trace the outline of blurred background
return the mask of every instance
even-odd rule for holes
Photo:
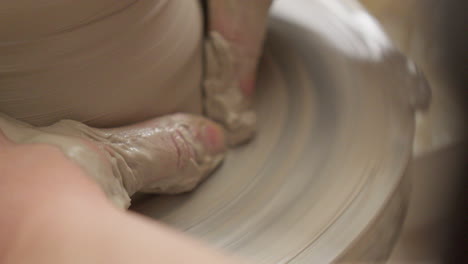
[[[379,20],[398,48],[417,63],[425,74],[432,88],[432,100],[430,108],[425,112],[419,113],[417,117],[417,128],[414,146],[414,158],[407,171],[413,179],[413,189],[408,215],[400,238],[388,263],[468,263],[466,238],[467,208],[468,201],[466,197],[467,154],[466,107],[467,103],[466,90],[468,72],[466,68],[468,43],[467,34],[466,12],[468,8],[468,1],[450,0],[360,0],[365,7]]]

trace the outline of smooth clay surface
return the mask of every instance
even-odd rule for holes
[[[52,1],[16,0],[3,2],[0,8],[0,112],[33,125],[49,125],[62,119],[72,119],[92,126],[103,127],[119,126],[178,111],[194,113],[201,113],[202,45],[203,29],[201,8],[198,0],[125,0],[121,1],[101,0],[72,1],[68,0]]]

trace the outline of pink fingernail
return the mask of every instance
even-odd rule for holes
[[[205,144],[205,145],[209,150],[210,152],[215,153],[219,153],[225,150],[224,132],[223,132],[222,128],[216,125],[210,125],[212,124],[205,126],[203,134],[203,140]]]

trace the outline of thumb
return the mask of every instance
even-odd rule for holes
[[[179,193],[191,190],[221,163],[226,150],[224,135],[224,130],[216,123],[200,116],[185,114],[173,114],[126,127],[104,130],[100,131],[106,138],[105,143],[107,150],[114,159],[126,167],[125,185],[131,196],[136,191],[152,193]]]

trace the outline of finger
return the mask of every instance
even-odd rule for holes
[[[101,130],[102,135],[106,138],[103,142],[111,156],[117,159],[121,159],[119,167],[127,167],[127,172],[124,178],[126,189],[132,194],[137,191],[153,193],[177,193],[190,191],[218,166],[224,157],[226,149],[225,145],[224,132],[221,126],[203,117],[187,114],[174,114],[154,119],[132,126],[105,130]]]
[[[205,100],[204,105],[206,115],[223,124],[227,130],[227,137],[229,145],[237,145],[250,139],[255,133],[256,116],[252,108],[252,96],[254,92],[258,62],[261,54],[266,27],[267,15],[271,0],[256,0],[250,1],[228,0],[209,0],[207,5],[208,11],[208,32],[205,44],[205,77],[204,84]]]
[[[190,191],[221,163],[225,151],[224,136],[222,128],[210,120],[197,116],[185,114],[173,114],[130,126],[112,129],[98,129],[89,127],[79,122],[68,120],[64,120],[48,127],[36,128],[0,114],[0,129],[4,131],[7,137],[17,143],[44,143],[54,145],[60,148],[66,156],[79,165],[98,183],[110,199],[119,207],[128,207],[130,203],[130,196],[139,191],[155,193],[177,193]]]
[[[237,79],[238,77],[240,87],[244,94],[248,96],[252,95],[255,84],[255,78],[258,61],[261,53],[266,30],[268,11],[271,4],[272,0],[254,0],[250,1],[232,0],[210,0],[208,4],[209,8],[209,12],[208,27],[210,31],[217,32],[230,44],[235,61],[234,63]]]

